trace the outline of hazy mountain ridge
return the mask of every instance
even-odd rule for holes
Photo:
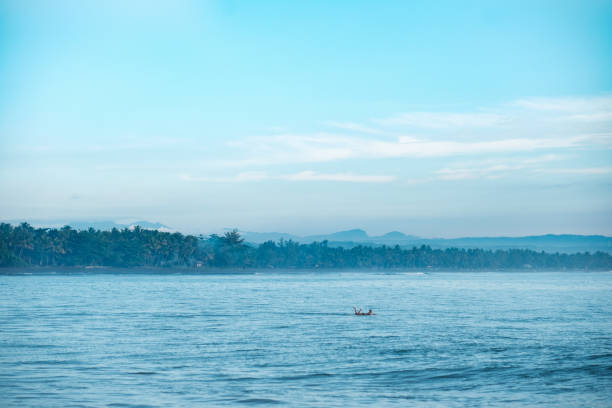
[[[300,236],[284,233],[273,233],[241,232],[246,241],[258,244],[269,240],[276,241],[282,239],[305,243],[327,240],[330,246],[337,246],[352,247],[360,245],[382,245],[408,247],[428,245],[435,249],[456,248],[509,249],[529,249],[539,251],[568,253],[577,252],[588,252],[602,251],[612,253],[612,237],[598,235],[552,234],[518,237],[472,237],[450,238],[424,238],[406,234],[396,231],[390,232],[380,236],[369,236],[364,230],[354,229],[328,234]]]

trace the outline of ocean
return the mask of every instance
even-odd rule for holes
[[[489,406],[612,407],[612,272],[463,272],[281,271],[253,273],[189,273],[181,269],[132,273],[128,270],[50,270],[22,269],[0,276],[0,405],[4,407],[167,407],[250,406],[345,407],[370,406],[479,407]],[[375,316],[354,316],[352,306],[375,310]]]

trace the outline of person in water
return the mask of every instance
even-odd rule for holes
[[[358,311],[356,308],[357,307],[353,307],[355,315],[373,315],[375,314],[372,309],[368,309],[370,310],[366,313],[363,313],[361,307]]]

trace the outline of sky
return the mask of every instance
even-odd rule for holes
[[[150,220],[188,233],[210,233],[233,227],[246,231],[311,234],[361,228],[374,235],[394,230],[426,237],[491,236],[563,233],[612,235],[612,1],[319,1],[297,2],[278,1],[2,0],[0,4],[0,219]]]

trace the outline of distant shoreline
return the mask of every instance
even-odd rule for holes
[[[458,269],[447,268],[441,269],[377,268],[198,268],[181,266],[173,267],[124,267],[102,266],[89,267],[79,266],[53,267],[45,266],[22,266],[18,267],[0,267],[0,276],[23,275],[94,275],[99,274],[122,275],[175,275],[245,275],[270,274],[297,275],[307,273],[333,274],[338,273],[379,273],[393,275],[400,274],[421,274],[425,275],[439,273],[545,273],[549,272],[570,273],[582,272],[595,273],[603,273],[612,272],[612,269],[560,269],[556,268],[546,269]]]

